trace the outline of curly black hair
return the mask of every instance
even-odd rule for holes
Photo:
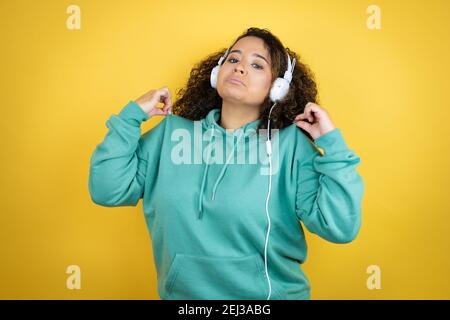
[[[248,29],[237,38],[229,48],[230,48],[240,39],[247,36],[252,36],[260,38],[263,40],[269,52],[271,59],[271,65],[273,78],[272,83],[278,77],[283,77],[285,69],[287,71],[287,63],[286,52],[290,55],[291,59],[295,58],[296,62],[289,91],[286,97],[281,101],[277,102],[277,106],[272,110],[271,119],[271,129],[281,129],[291,125],[294,119],[298,114],[303,113],[305,106],[308,102],[318,103],[317,92],[317,87],[313,74],[307,65],[302,62],[299,55],[288,48],[285,48],[279,39],[268,30],[253,27]],[[208,56],[193,67],[188,80],[186,86],[178,91],[176,101],[173,105],[173,113],[182,117],[192,120],[202,120],[213,108],[222,107],[222,99],[216,89],[211,87],[210,80],[210,75],[212,70],[217,64],[219,59],[223,56],[227,48],[218,51]],[[260,119],[263,120],[257,129],[267,129],[267,122],[270,109],[273,104],[268,93],[260,107]],[[300,128],[300,129],[312,140],[311,134]]]

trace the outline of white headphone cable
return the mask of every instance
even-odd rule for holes
[[[270,230],[270,218],[268,210],[268,205],[271,191],[272,177],[272,162],[271,158],[272,150],[270,134],[270,118],[272,110],[276,103],[274,103],[274,104],[270,110],[269,115],[267,128],[268,128],[267,134],[266,147],[269,163],[269,184],[268,193],[266,201],[266,213],[268,221],[268,228],[266,237],[264,253],[265,261],[265,272],[269,287],[269,293],[267,299],[268,301],[270,298],[272,289],[271,288],[271,284],[267,266],[267,249],[268,241]]]

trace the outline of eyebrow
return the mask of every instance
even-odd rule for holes
[[[256,53],[254,53],[253,56],[256,56],[266,61],[267,63],[268,65],[269,63],[265,57]],[[239,50],[235,49],[237,50],[233,50],[228,54],[234,53],[232,52],[236,52],[242,54],[242,52],[243,51]]]

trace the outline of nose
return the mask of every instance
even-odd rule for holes
[[[235,66],[234,71],[236,72],[240,72],[242,74],[246,73],[245,72],[245,70],[242,65],[240,61],[239,63],[236,63]]]

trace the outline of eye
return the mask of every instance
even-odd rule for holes
[[[252,64],[257,66],[256,70],[257,69],[262,69],[264,68],[260,65],[256,63]],[[232,60],[238,60],[234,58],[230,58],[227,60],[231,63],[234,63],[232,62],[230,61]]]

